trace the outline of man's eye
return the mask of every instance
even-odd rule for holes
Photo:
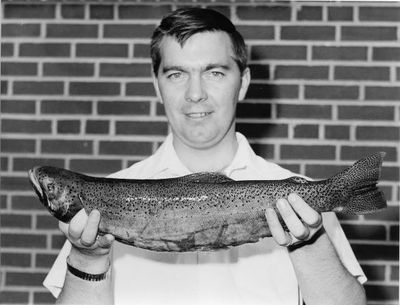
[[[182,78],[182,73],[180,72],[174,72],[176,73],[172,73],[167,76],[168,79],[173,80],[180,80],[178,79]]]
[[[225,75],[225,74],[219,71],[209,71],[208,75],[210,78],[217,79],[223,78]]]

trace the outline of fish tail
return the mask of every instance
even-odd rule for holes
[[[377,184],[381,174],[382,161],[386,153],[384,152],[379,152],[358,161],[352,166],[343,172],[333,177],[336,183],[342,184],[347,182],[348,200],[344,205],[337,208],[336,210],[344,213],[361,215],[371,213],[387,207],[386,200],[383,192],[377,188]]]

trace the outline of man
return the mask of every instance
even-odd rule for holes
[[[113,242],[112,235],[96,236],[100,215],[96,210],[88,216],[82,211],[68,224],[59,223],[68,240],[44,283],[58,298],[59,303],[74,304],[301,304],[303,299],[308,304],[365,304],[365,294],[361,284],[366,279],[334,215],[328,214],[323,217],[294,193],[277,201],[277,210],[267,209],[266,216],[273,238],[266,238],[254,244],[248,244],[222,251],[199,253],[159,253],[140,249]],[[215,11],[193,8],[177,10],[163,19],[152,38],[151,51],[156,91],[165,108],[172,132],[153,156],[113,175],[117,178],[155,179],[180,176],[201,171],[221,172],[235,180],[260,179],[284,179],[294,174],[255,155],[244,136],[235,132],[235,111],[237,102],[244,99],[250,80],[245,47],[243,39],[229,20]],[[277,211],[281,216],[290,232],[285,231],[278,220]]]

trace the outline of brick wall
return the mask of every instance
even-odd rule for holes
[[[162,107],[157,101],[151,82],[149,51],[149,36],[161,16],[185,2],[151,1],[133,1],[93,1],[89,4],[79,1],[52,2],[40,1],[4,1],[2,14],[1,145],[1,252],[0,303],[38,304],[52,302],[52,297],[41,287],[41,283],[64,240],[55,221],[41,206],[31,189],[27,179],[27,169],[38,164],[49,164],[95,175],[105,175],[125,167],[151,154],[167,134],[168,128]],[[258,153],[290,169],[315,178],[325,178],[351,164],[357,159],[375,151],[387,151],[381,184],[391,207],[383,212],[367,216],[341,216],[341,222],[356,254],[369,278],[366,289],[370,305],[397,304],[399,270],[398,182],[399,178],[400,54],[400,6],[398,2],[279,2],[265,3],[243,0],[231,3],[221,1],[204,1],[204,6],[214,7],[232,18],[248,43],[253,80],[246,100],[238,105],[238,129],[250,138],[251,142]]]

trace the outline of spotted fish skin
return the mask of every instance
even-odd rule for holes
[[[370,213],[386,207],[385,195],[376,187],[379,177],[384,153],[377,153],[359,161],[344,171],[328,179],[319,181],[309,181],[300,177],[292,177],[284,180],[248,181],[235,181],[221,174],[215,173],[201,173],[170,179],[146,180],[97,178],[54,167],[36,167],[29,171],[30,180],[41,201],[56,218],[67,223],[83,207],[87,213],[94,209],[99,210],[101,215],[99,234],[112,233],[118,241],[134,246],[155,251],[209,251],[257,241],[261,238],[271,236],[265,216],[265,208],[270,207],[276,208],[276,199],[287,197],[293,191],[300,196],[313,208],[321,213],[330,211],[357,214]]]

